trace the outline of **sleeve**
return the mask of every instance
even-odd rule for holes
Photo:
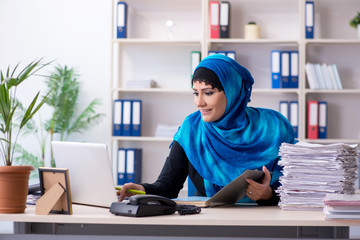
[[[183,149],[178,142],[174,141],[171,147],[169,155],[167,158],[162,170],[156,181],[153,184],[145,183],[140,184],[145,188],[146,193],[151,194],[163,196],[169,198],[176,198],[182,188],[188,174],[188,161],[185,153]]]

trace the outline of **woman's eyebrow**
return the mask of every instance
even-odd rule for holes
[[[204,87],[206,88],[201,88],[200,91],[212,90],[214,88],[210,87]],[[193,88],[194,91],[199,91],[197,89]]]

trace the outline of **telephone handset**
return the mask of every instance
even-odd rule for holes
[[[129,216],[139,217],[146,216],[152,216],[161,215],[172,214],[176,212],[176,203],[172,200],[165,197],[154,195],[147,194],[143,195],[134,195],[130,197],[128,203],[120,202],[113,202],[110,208],[110,212],[116,215]]]
[[[132,205],[150,205],[157,206],[170,206],[174,207],[176,206],[176,202],[168,198],[162,196],[147,194],[143,195],[134,195],[129,198],[129,204]]]

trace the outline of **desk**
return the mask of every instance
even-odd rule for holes
[[[116,216],[110,213],[108,209],[78,205],[73,205],[73,215],[60,215],[56,214],[44,215],[35,215],[35,206],[28,206],[24,214],[0,214],[0,221],[15,221],[15,234],[31,234],[98,235],[143,236],[166,236],[189,237],[256,237],[263,238],[267,237],[278,238],[328,238],[347,239],[349,235],[349,226],[360,226],[360,221],[325,221],[323,212],[299,211],[283,211],[278,207],[256,206],[236,206],[216,208],[203,208],[201,214],[191,215],[181,215],[177,214],[142,218]]]

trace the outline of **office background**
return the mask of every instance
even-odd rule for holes
[[[0,69],[5,70],[9,64],[14,67],[18,62],[25,64],[37,58],[43,57],[48,61],[55,60],[54,64],[43,71],[44,75],[58,64],[75,67],[80,75],[81,86],[79,108],[87,105],[93,98],[101,98],[103,103],[99,111],[107,115],[101,123],[83,134],[74,134],[70,140],[78,141],[99,142],[110,144],[111,126],[111,119],[110,80],[109,82],[111,72],[110,61],[111,36],[112,32],[111,25],[112,1],[96,0],[87,1],[81,0],[74,1],[66,0],[59,1],[51,0],[0,0]],[[29,100],[39,88],[43,94],[45,89],[44,78],[35,78],[28,82],[26,87],[18,94],[25,100]],[[38,146],[33,143],[28,148],[37,148]],[[46,107],[41,114],[46,118]],[[355,129],[359,129],[358,125]]]

